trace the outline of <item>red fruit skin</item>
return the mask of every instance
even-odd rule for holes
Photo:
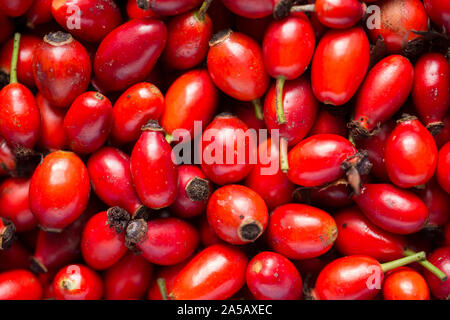
[[[450,21],[449,17],[450,13],[450,5],[447,1],[431,0],[424,0],[423,3],[426,11],[431,20],[436,24],[442,28],[444,27],[447,32],[448,36],[450,32]]]
[[[407,246],[405,238],[399,235],[392,234],[381,229],[368,220],[357,207],[350,207],[340,211],[334,216],[338,230],[338,236],[336,240],[336,247],[342,255],[367,255],[379,261],[386,262],[398,259],[403,257],[403,253]]]
[[[137,19],[145,17],[149,17],[158,18],[158,15],[156,14],[151,10],[150,9],[144,10],[138,7],[137,2],[136,0],[128,0],[126,6],[127,16],[128,14],[129,19]]]
[[[30,265],[30,254],[26,248],[18,241],[14,241],[11,245],[7,250],[1,250],[0,255],[0,272],[9,271],[17,269],[28,269]]]
[[[202,0],[151,0],[153,1],[148,1],[149,9],[153,12],[159,15],[168,16],[178,15],[185,12],[190,10],[198,6],[202,3]]]
[[[439,185],[449,194],[450,194],[450,142],[447,142],[439,151],[438,158],[438,162],[437,166],[436,175]]]
[[[276,2],[275,0],[250,0],[246,1],[232,0],[222,0],[222,2],[229,10],[238,15],[253,19],[257,18],[261,18],[272,14],[273,9]]]
[[[103,281],[97,273],[88,267],[80,264],[72,264],[61,269],[56,275],[53,281],[53,286],[54,294],[57,300],[98,300],[102,298],[104,290],[103,285]]]
[[[42,41],[38,37],[31,35],[22,35],[20,40],[20,44],[19,55],[17,66],[17,75],[19,83],[21,83],[30,88],[36,87],[35,86],[32,69],[32,61],[33,51],[37,44],[38,44]],[[14,39],[10,38],[2,47],[0,51],[0,69],[5,73],[9,75],[10,71],[11,58],[12,56]]]
[[[314,294],[318,300],[372,300],[379,292],[381,288],[373,287],[369,288],[367,281],[372,285],[371,277],[376,277],[379,284],[383,283],[384,276],[380,264],[374,259],[367,256],[355,255],[337,259],[327,265],[320,273],[315,283]]]
[[[0,135],[0,175],[8,175],[15,170],[16,166],[16,161],[14,153],[10,146],[7,143]]]
[[[64,127],[67,135],[70,148],[75,152],[79,154],[86,154],[94,152],[104,144],[110,133],[113,123],[113,114],[112,105],[108,98],[97,92],[90,91],[82,94],[73,102],[64,119]]]
[[[58,24],[78,38],[85,41],[94,42],[99,42],[123,21],[120,12],[120,11],[116,4],[111,0],[54,0],[52,3],[52,14]],[[74,14],[79,14],[79,26],[73,20]],[[82,14],[77,13],[78,9]]]
[[[81,249],[84,260],[91,268],[98,270],[104,270],[114,265],[124,256],[127,251],[127,247],[125,245],[125,232],[123,231],[119,232],[115,227],[109,224],[107,211],[102,211],[89,219],[84,228],[81,240]]]
[[[82,213],[86,207],[88,202],[90,191],[90,186],[88,172],[85,166],[79,157],[72,152],[56,151],[46,156],[36,169],[31,179],[29,195],[30,206],[31,210],[41,226],[47,229],[63,229],[77,219]]]
[[[406,100],[411,91],[414,79],[414,71],[413,67],[407,58],[399,55],[391,55],[378,62],[369,72],[360,89],[357,96],[355,112],[353,119],[357,124],[367,131],[371,131],[376,128],[379,124],[384,122],[391,118],[400,108]]]
[[[29,191],[30,179],[24,178],[10,178],[3,181],[0,185],[0,216],[13,222],[17,232],[24,232],[32,230],[37,225],[37,221],[34,216],[29,207]]]
[[[208,42],[212,35],[213,30],[212,21],[208,14],[205,14],[203,20],[198,17],[197,10],[173,17],[168,23],[168,34],[167,43],[162,57],[167,66],[174,69],[189,69],[196,66],[202,62],[206,56],[209,46]]]
[[[303,286],[301,277],[294,264],[282,255],[272,252],[265,251],[258,254],[249,262],[246,273],[246,283],[253,296],[258,300],[299,300],[302,296],[302,292]]]
[[[242,288],[245,283],[245,274],[248,261],[246,257],[238,248],[227,245],[218,244],[209,247],[203,250],[199,253],[181,270],[176,279],[170,294],[176,300],[223,300],[229,298]]]
[[[444,125],[440,133],[434,136],[435,141],[438,148],[440,148],[446,143],[449,141],[450,141],[450,113],[448,114],[447,114],[443,120],[443,123]]]
[[[54,151],[68,148],[68,140],[65,128],[64,127],[64,119],[66,114],[66,110],[51,105],[45,97],[41,93],[37,93],[35,100],[39,110],[41,119],[40,128],[40,134],[38,142],[38,146],[45,150]]]
[[[279,77],[283,77],[289,80],[293,80],[303,74],[310,62],[312,58],[315,46],[315,38],[314,31],[308,19],[291,16],[278,21],[273,21],[268,27],[265,34],[262,47],[263,51],[264,65],[266,70],[269,75],[275,78]]]
[[[177,190],[178,168],[172,159],[173,151],[161,132],[149,130],[144,130],[133,149],[130,160],[130,168],[137,193],[142,202],[150,208],[157,209],[169,206],[175,201]]]
[[[389,177],[386,169],[385,162],[385,151],[386,145],[391,133],[395,129],[395,124],[392,120],[388,120],[388,121],[381,124],[379,129],[378,129],[370,136],[361,138],[356,140],[356,145],[359,150],[363,150],[367,151],[369,160],[372,164],[372,167],[370,173],[380,180],[387,182],[389,181]]]
[[[131,142],[137,141],[140,135],[142,126],[152,119],[157,121],[162,114],[165,108],[165,102],[164,97],[159,89],[153,84],[145,82],[141,82],[132,86],[123,93],[115,103],[113,109],[113,124],[111,132],[111,136],[115,143],[120,145]]]
[[[380,28],[369,28],[368,33],[373,43],[374,43],[379,36],[382,36],[388,53],[400,53],[403,48],[411,41],[420,37],[420,36],[410,31],[427,31],[428,27],[428,18],[424,6],[420,0],[384,0],[376,2],[380,9],[381,15]]]
[[[307,259],[317,257],[325,253],[332,247],[337,235],[337,228],[334,219],[326,212],[311,206],[300,204],[286,204],[275,209],[271,214],[266,234],[268,243],[274,251],[281,254],[290,259]]]
[[[185,267],[188,261],[187,261],[171,266],[165,266],[158,269],[156,273],[151,282],[149,290],[147,296],[148,300],[163,300],[159,287],[157,283],[157,279],[161,278],[165,280],[165,283],[167,292],[171,292],[177,276],[181,270]]]
[[[430,298],[429,288],[425,280],[420,273],[407,267],[403,267],[397,269],[387,276],[384,281],[382,291],[384,300],[429,300]]]
[[[216,190],[211,196],[208,202],[207,211],[207,218],[210,225],[219,237],[229,243],[236,245],[243,244],[255,241],[266,229],[269,218],[268,211],[263,199],[254,191],[244,186],[238,185],[227,185]],[[245,237],[245,225],[256,225],[259,231],[257,235],[250,238]]]
[[[0,91],[0,133],[7,142],[14,147],[19,146],[32,149],[39,139],[40,119],[39,110],[35,103],[33,95],[29,89],[23,85],[18,83],[14,83],[6,86]]]
[[[426,270],[424,274],[425,280],[426,280],[432,294],[438,299],[444,300],[448,300],[450,293],[450,279],[445,280],[447,281],[442,281],[435,276],[427,270]],[[437,248],[432,254],[428,256],[427,260],[442,271],[450,278],[450,246]]]
[[[312,136],[318,134],[334,134],[339,135],[344,137],[347,136],[347,127],[344,118],[340,116],[336,116],[332,114],[328,111],[323,108],[318,111],[316,118],[312,127],[308,132],[307,137]]]
[[[310,83],[306,75],[302,77],[285,83],[283,91],[283,108],[286,120],[285,124],[278,124],[277,120],[276,103],[276,85],[274,84],[270,87],[265,97],[264,104],[264,118],[266,125],[269,130],[278,129],[280,137],[287,139],[290,146],[297,144],[304,138],[312,127],[315,121],[318,108],[318,103],[311,89]]]
[[[317,0],[315,3],[315,12],[319,21],[324,25],[331,28],[342,29],[351,27],[361,20],[364,14],[366,7],[357,0]]]
[[[409,234],[417,232],[424,227],[428,217],[428,209],[422,200],[416,195],[409,191],[400,189],[390,184],[366,184],[362,190],[361,194],[357,196],[353,195],[353,200],[357,203],[360,209],[371,222],[386,231],[398,234]]]
[[[34,26],[50,22],[53,18],[51,9],[53,0],[34,0],[31,6],[28,10],[25,15],[27,19],[27,24]]]
[[[97,50],[94,62],[94,70],[96,77],[102,85],[108,91],[119,91],[124,90],[137,83],[143,81],[150,72],[161,54],[166,43],[167,35],[167,30],[163,22],[146,18],[132,20],[118,27],[108,34],[100,44]]]
[[[350,100],[357,90],[363,80],[369,65],[370,50],[369,46],[369,42],[365,33],[361,27],[352,27],[354,28],[343,30],[330,30],[321,38],[317,47],[312,61],[311,74],[311,80],[313,92],[319,101],[327,104],[338,105],[344,104]]]
[[[23,269],[18,269],[14,270],[8,271],[0,273],[0,300],[38,300],[42,299],[43,294],[43,290],[38,280],[35,275],[28,271]]]
[[[57,44],[50,44],[46,36],[43,41],[35,47],[32,60],[33,76],[37,87],[43,96],[52,104],[58,107],[62,107],[67,108],[73,101],[77,97],[85,91],[89,84],[91,73],[91,62],[88,54],[85,48],[77,41],[73,39]]]
[[[132,215],[143,206],[134,188],[130,167],[130,159],[128,155],[118,149],[111,147],[103,147],[91,155],[87,163],[87,167],[93,190],[102,201],[111,207],[116,206],[123,208]]]
[[[396,185],[402,188],[408,188],[427,183],[432,177],[436,169],[438,153],[437,147],[431,134],[417,119],[412,120],[408,120],[398,123],[396,127],[390,135],[386,143],[385,150],[385,164],[388,175],[391,181]]]
[[[250,101],[261,97],[267,90],[269,83],[269,78],[264,68],[263,57],[262,51],[258,43],[247,35],[241,33],[228,30],[228,34],[224,36],[216,41],[210,41],[210,47],[207,57],[207,65],[210,76],[218,88],[228,95],[238,100],[245,101]]]
[[[295,184],[307,187],[311,187],[320,186],[336,180],[341,177],[344,173],[340,165],[348,158],[356,154],[357,150],[348,140],[341,136],[330,134],[319,134],[305,139],[292,148],[288,154],[288,158],[290,169],[287,174],[288,178]]]
[[[266,204],[269,211],[271,211],[277,207],[292,201],[292,195],[296,186],[287,178],[286,174],[281,171],[279,166],[280,162],[279,148],[277,143],[272,143],[272,139],[269,138],[259,144],[258,151],[258,163],[254,166],[245,180],[245,185],[249,188],[258,193],[263,199]],[[266,174],[272,166],[276,166],[276,170],[270,174]]]
[[[237,117],[245,123],[250,129],[254,129],[257,133],[260,129],[264,129],[266,128],[264,120],[261,120],[256,117],[254,110],[254,108],[250,102],[234,101],[233,110]],[[259,136],[258,138],[259,142],[263,139]]]
[[[194,121],[201,121],[202,130],[210,123],[218,105],[219,93],[207,71],[202,69],[188,71],[174,81],[167,91],[165,96],[166,106],[161,117],[161,125],[166,133],[173,134],[175,130],[180,129],[187,130],[190,134],[186,136],[187,132],[182,135],[179,140],[185,142],[194,139]]]
[[[199,167],[192,165],[180,165],[178,168],[177,196],[174,202],[170,207],[171,212],[175,215],[180,218],[192,218],[198,216],[206,210],[207,203],[211,193],[212,193],[212,189],[210,184],[208,181],[208,197],[203,200],[194,200],[190,198],[187,192],[187,187],[192,180],[196,178],[206,180],[206,177]]]
[[[153,266],[145,260],[142,256],[129,252],[117,263],[106,271],[103,277],[104,281],[104,287],[105,291],[104,296],[106,300],[128,300],[141,299],[147,291],[149,287],[153,272]]]
[[[233,16],[234,22],[235,27],[238,32],[244,33],[252,38],[258,42],[258,43],[262,44],[264,39],[265,34],[268,27],[273,20],[273,16],[268,16],[260,18],[254,19],[236,15],[237,16]],[[229,23],[225,28],[230,25]],[[217,20],[212,20],[215,22]],[[210,13],[210,10],[207,11]],[[220,29],[216,31],[220,31]]]
[[[49,272],[60,268],[75,261],[79,258],[81,253],[80,244],[83,230],[89,218],[91,217],[94,206],[90,205],[80,217],[73,223],[60,233],[47,232],[40,229],[36,242],[35,240],[36,246],[33,257],[33,262],[38,264],[39,271],[45,271]]]
[[[414,69],[415,76],[412,91],[412,99],[415,107],[422,121],[426,125],[435,122],[439,122],[443,120],[449,108],[450,102],[450,78],[449,65],[445,57],[439,53],[428,53],[421,56],[417,62]]]
[[[215,232],[208,222],[206,215],[205,215],[200,218],[198,229],[199,228],[200,241],[204,248],[211,246],[212,245],[213,245],[221,243],[225,243]]]
[[[256,159],[256,133],[254,136],[248,129],[244,122],[243,122],[233,115],[224,113],[216,116],[214,119],[203,132],[201,140],[201,148],[199,148],[201,163],[201,167],[207,178],[218,185],[224,185],[238,182],[246,177],[252,169],[253,163],[249,160]],[[223,150],[221,154],[219,150]]]
[[[14,25],[11,19],[1,11],[0,12],[0,43],[2,43],[7,39],[10,37],[14,30]]]
[[[197,248],[199,243],[199,236],[198,232],[194,226],[178,218],[160,218],[147,222],[147,235],[137,244],[137,248],[142,251],[142,256],[149,261],[155,264],[162,265],[173,265],[182,262],[191,256]]]
[[[22,15],[29,9],[33,2],[33,0],[18,0],[14,1],[8,0],[0,0],[0,10],[7,15],[11,17],[18,17]]]

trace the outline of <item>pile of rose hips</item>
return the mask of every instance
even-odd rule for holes
[[[441,0],[319,0],[307,2],[284,0],[133,0],[127,2],[108,0],[0,0],[0,81],[0,299],[374,299],[448,299],[450,295],[450,86],[449,59],[450,2]],[[194,142],[191,155],[203,161],[175,163],[175,148]],[[224,161],[204,161],[214,143],[222,143]],[[252,135],[241,136],[250,129],[273,133],[266,139]],[[196,136],[195,124],[199,122],[203,132]],[[250,154],[258,155],[256,163],[250,161]],[[264,172],[275,164],[274,172]]]

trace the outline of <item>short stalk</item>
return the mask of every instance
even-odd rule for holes
[[[167,133],[166,132],[165,137],[166,141],[170,144],[171,144],[173,140],[173,136],[171,134]]]
[[[255,116],[258,120],[262,120],[264,119],[263,114],[261,102],[259,98],[257,99],[252,100],[252,103],[254,107]]]
[[[290,10],[292,12],[314,12],[315,10],[315,4],[307,4],[303,5],[300,5],[292,6]]]
[[[424,251],[420,251],[422,252],[415,253],[409,256],[402,258],[389,262],[381,264],[382,270],[384,272],[395,269],[399,267],[404,266],[413,262],[415,262],[422,261],[426,259],[426,255]]]
[[[285,138],[281,138],[280,141],[280,163],[281,171],[285,173],[286,173],[289,171],[288,152],[288,140]]]
[[[168,295],[166,285],[165,279],[163,278],[158,278],[157,280],[157,284],[163,300],[168,300]]]
[[[283,90],[286,78],[282,77],[278,77],[276,83],[276,106],[277,120],[278,124],[282,124],[286,123],[286,120],[284,112],[283,103]]]
[[[198,20],[203,21],[206,13],[213,0],[205,0],[202,4],[198,11],[195,14]]]
[[[448,277],[445,273],[428,261],[428,260],[425,259],[417,262],[420,264],[426,269],[432,273],[442,281],[446,281],[448,278]],[[407,249],[402,253],[406,256],[411,256],[415,254],[415,252],[413,250]]]
[[[17,72],[17,67],[19,55],[20,42],[21,34],[19,33],[15,33],[14,38],[13,49],[11,61],[10,72],[10,84],[17,83],[18,83]]]

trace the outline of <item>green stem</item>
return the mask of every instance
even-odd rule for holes
[[[283,77],[278,77],[276,83],[276,104],[277,120],[278,124],[282,124],[286,122],[283,106],[283,90],[285,82],[285,78]]]
[[[426,259],[418,262],[420,264],[425,268],[432,273],[442,281],[446,281],[448,278],[448,276],[442,271],[427,260]],[[411,256],[415,254],[415,253],[413,250],[407,249],[402,253],[406,256]]]
[[[292,6],[290,10],[292,12],[314,12],[315,10],[315,4],[307,4],[303,5],[300,5]]]
[[[264,120],[262,108],[261,102],[259,98],[252,100],[252,103],[254,107],[255,117],[259,120]]]
[[[203,21],[206,13],[213,0],[204,0],[204,1],[199,9],[195,14],[198,20]]]
[[[413,262],[421,261],[425,259],[426,255],[424,251],[419,252],[406,257],[402,258],[389,262],[381,264],[382,270],[384,272],[409,264]]]
[[[288,140],[285,138],[281,138],[280,141],[280,165],[282,172],[286,173],[289,171],[288,152]]]
[[[21,34],[19,33],[15,33],[14,38],[13,49],[11,61],[10,72],[10,84],[14,83],[18,83],[17,74],[17,66],[19,55],[19,51]]]
[[[353,145],[354,146],[356,147],[356,142],[355,144],[354,138],[352,134],[349,134],[348,139]]]
[[[171,134],[167,133],[166,132],[165,137],[166,141],[170,144],[171,144],[173,140],[173,136]]]
[[[164,278],[158,278],[157,280],[157,284],[161,294],[163,300],[168,300],[168,295],[165,280]]]

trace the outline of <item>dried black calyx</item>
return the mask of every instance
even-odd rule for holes
[[[129,213],[125,210],[117,206],[116,206],[107,210],[107,220],[110,228],[115,228],[116,232],[119,234],[125,230],[131,218]]]
[[[141,219],[135,219],[137,220],[132,220],[128,225],[126,229],[126,233],[125,242],[126,246],[131,250],[135,250],[136,249],[136,245],[142,241],[145,237],[147,234],[147,223],[145,220]]]

